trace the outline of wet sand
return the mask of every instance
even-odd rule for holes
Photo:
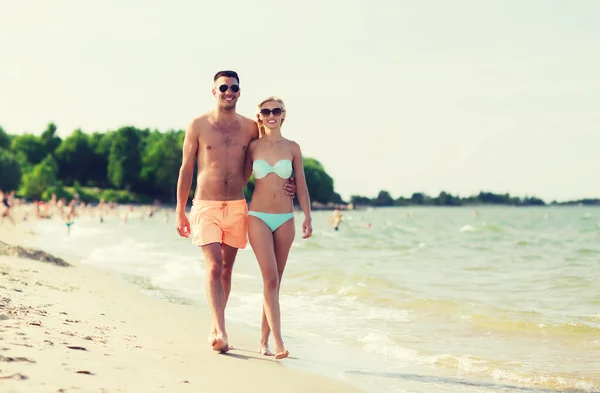
[[[256,335],[230,325],[228,329],[231,343],[236,349],[227,354],[218,354],[208,348],[207,337],[209,322],[208,311],[151,298],[107,272],[71,261],[65,266],[55,260],[44,262],[27,258],[43,259],[43,253],[30,253],[26,258],[14,256],[17,249],[0,244],[0,390],[7,393],[62,392],[338,392],[358,392],[353,388],[339,381],[286,368],[284,364],[294,358],[280,361],[257,354]],[[0,229],[0,241],[14,245],[22,244],[26,236],[36,236],[23,225],[15,228],[7,221]]]

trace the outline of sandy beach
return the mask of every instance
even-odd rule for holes
[[[206,341],[209,320],[208,311],[151,298],[108,272],[67,260],[69,266],[6,255],[7,247],[0,244],[0,391],[5,393],[64,392],[351,392],[358,391],[340,381],[289,369],[281,362],[260,356],[256,351],[256,337],[229,324],[230,342],[236,349],[228,354],[216,354],[208,348]],[[6,222],[0,229],[0,241],[14,245],[21,245],[26,236],[36,236],[23,225],[15,227]]]

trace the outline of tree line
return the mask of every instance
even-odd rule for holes
[[[185,130],[168,130],[164,132],[127,126],[103,132],[86,133],[80,129],[75,130],[64,140],[58,136],[56,124],[50,122],[39,136],[32,133],[17,135],[8,134],[0,126],[0,188],[6,190],[16,190],[18,195],[30,200],[48,200],[54,192],[59,197],[70,197],[76,192],[84,199],[94,202],[101,198],[108,201],[123,202],[145,202],[157,200],[163,203],[174,203],[176,199],[176,185],[181,159]],[[334,182],[318,160],[311,158],[304,158],[304,166],[307,183],[312,200],[321,203],[342,202],[339,194],[334,192]],[[252,178],[244,191],[248,199],[254,186]],[[194,192],[195,176],[190,194]]]
[[[414,193],[408,198],[401,197],[394,199],[388,191],[383,190],[374,198],[370,198],[362,196],[356,195],[351,196],[350,201],[354,206],[372,206],[376,207],[407,206],[453,206],[480,205],[484,204],[489,205],[530,206],[561,205],[600,205],[600,199],[592,199],[592,198],[577,200],[560,202],[554,201],[547,203],[542,199],[535,197],[520,197],[512,196],[508,193],[502,194],[497,194],[489,192],[480,192],[479,194],[467,197],[461,197],[453,195],[444,191],[440,192],[438,196],[433,197],[421,192]]]
[[[181,160],[184,130],[168,130],[164,132],[127,126],[103,132],[86,133],[79,129],[75,130],[64,140],[58,136],[56,124],[50,122],[40,136],[30,133],[15,135],[9,134],[0,127],[0,190],[17,190],[18,195],[29,200],[48,200],[53,193],[60,197],[70,198],[76,193],[87,202],[96,202],[100,199],[122,203],[158,201],[172,205],[176,199],[176,183]],[[442,191],[436,197],[419,192],[414,193],[408,198],[393,198],[388,191],[383,190],[374,198],[352,194],[349,202],[356,206],[456,206],[486,204],[520,206],[569,205],[577,204],[600,205],[600,199],[586,199],[562,202],[553,201],[548,203],[537,197],[519,197],[482,191],[477,196],[461,197]],[[322,204],[345,204],[340,195],[334,191],[334,181],[319,161],[314,158],[304,157],[304,167],[307,183],[312,201]],[[254,188],[254,181],[252,177],[243,191],[248,201]],[[194,175],[190,196],[195,191],[195,179]]]

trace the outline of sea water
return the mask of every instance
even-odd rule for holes
[[[282,324],[286,344],[294,358],[283,361],[289,366],[341,379],[368,392],[599,392],[600,384],[600,207],[569,207],[385,208],[343,212],[343,222],[337,232],[328,223],[331,212],[313,212],[314,236],[306,241],[300,237],[303,214],[296,215],[297,235],[290,254],[281,289]],[[207,312],[204,283],[205,269],[201,250],[176,234],[173,217],[160,212],[149,218],[142,210],[130,214],[126,224],[119,213],[103,218],[84,216],[77,218],[69,236],[61,220],[41,220],[36,223],[35,247],[114,272],[144,291],[165,301],[185,303],[198,307],[198,312]],[[238,253],[233,276],[233,286],[226,316],[227,320],[256,332],[258,349],[262,296],[262,279],[250,245]],[[207,334],[199,332],[199,341]]]

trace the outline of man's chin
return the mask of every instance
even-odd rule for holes
[[[234,103],[230,104],[222,104],[220,107],[221,110],[228,111],[234,111],[236,107],[236,104]]]

